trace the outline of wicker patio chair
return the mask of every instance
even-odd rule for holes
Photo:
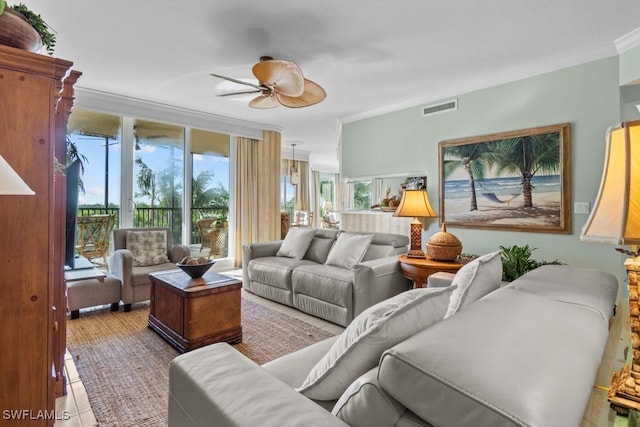
[[[216,220],[216,218],[201,218],[196,221],[196,225],[198,229],[201,241],[201,245],[200,250],[202,251],[203,248],[211,248],[211,228],[213,224]]]
[[[77,237],[76,254],[83,256],[95,264],[108,267],[107,258],[109,247],[111,233],[115,223],[115,214],[100,214],[102,215],[79,216],[76,221],[77,233]],[[102,262],[93,261],[98,258],[102,258]]]

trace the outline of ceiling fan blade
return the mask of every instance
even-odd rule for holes
[[[264,87],[250,83],[240,80],[225,76],[212,73],[209,75],[219,78],[230,81],[235,83],[253,87],[257,89],[262,90],[266,88]]]
[[[219,94],[217,96],[221,97],[239,95],[250,94],[262,92],[263,91],[258,89],[255,89],[251,90],[241,91],[231,92]]]
[[[297,97],[303,94],[304,90],[304,78],[300,69],[295,63],[288,61],[271,59],[262,61],[255,64],[251,70],[260,83],[269,87],[275,91],[286,96]]]
[[[316,83],[308,79],[304,79],[305,84],[304,87],[304,91],[302,95],[298,97],[292,97],[284,95],[280,93],[276,93],[279,102],[284,106],[291,108],[300,108],[310,106],[320,102],[326,98],[326,93],[322,87]]]
[[[249,106],[253,108],[262,109],[266,109],[278,107],[280,104],[275,96],[270,96],[260,95],[249,102]]]

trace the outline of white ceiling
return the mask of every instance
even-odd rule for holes
[[[84,72],[78,86],[283,128],[283,141],[302,141],[313,165],[336,165],[340,123],[391,109],[424,103],[472,90],[616,54],[614,41],[640,26],[640,2],[636,0],[412,0],[390,1],[376,0],[326,1],[190,0],[119,0],[103,1],[71,0],[23,0],[31,9],[40,14],[59,35],[55,55],[73,61],[75,69]],[[252,79],[251,68],[264,54],[298,63],[306,77],[322,85],[328,94],[325,102],[302,109],[279,108],[268,110],[254,110],[244,102],[216,96],[221,81],[208,74],[212,72],[240,79]]]

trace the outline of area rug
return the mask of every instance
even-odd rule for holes
[[[69,321],[67,331],[67,347],[74,359],[78,373],[86,389],[92,409],[100,426],[144,426],[155,427],[167,424],[168,368],[171,360],[179,354],[176,350],[147,327],[149,304],[135,304],[131,312],[111,312],[106,309],[83,313],[80,319]],[[242,312],[243,342],[234,347],[257,363],[262,364],[331,336],[332,333],[251,301],[242,299]]]

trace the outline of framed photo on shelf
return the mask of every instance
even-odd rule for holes
[[[560,124],[466,138],[443,141],[439,142],[440,206],[439,221],[453,227],[548,233],[570,233],[570,188],[569,169],[570,123]]]

